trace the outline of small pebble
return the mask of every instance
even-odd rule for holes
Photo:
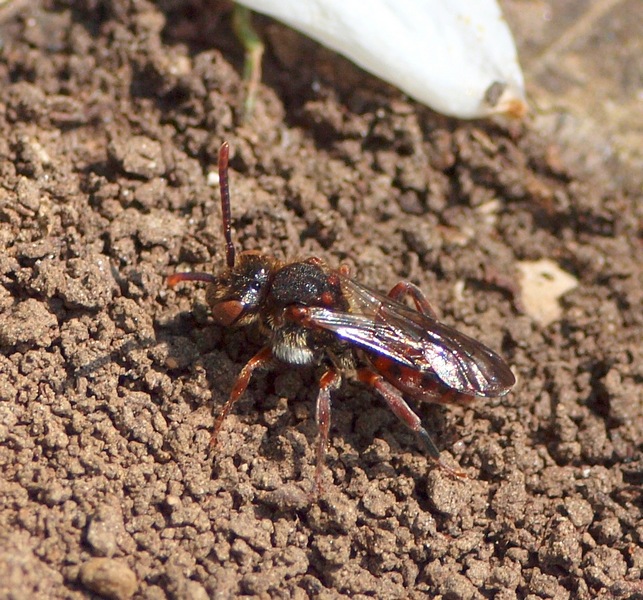
[[[85,587],[97,594],[111,600],[126,600],[132,597],[138,587],[135,573],[121,560],[106,558],[93,558],[82,565],[79,576],[80,580]]]

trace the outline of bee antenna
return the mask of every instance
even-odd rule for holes
[[[230,197],[228,179],[229,149],[229,145],[226,140],[221,146],[219,151],[218,160],[219,182],[221,201],[223,230],[226,246],[226,260],[228,268],[233,268],[235,264],[235,250],[232,239],[231,230],[231,220]]]

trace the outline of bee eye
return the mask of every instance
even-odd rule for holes
[[[211,313],[214,320],[219,326],[230,326],[237,320],[243,311],[244,305],[243,303],[237,300],[228,300],[230,301],[225,301],[215,304],[211,309]]]

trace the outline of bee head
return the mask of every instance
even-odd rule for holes
[[[239,325],[246,325],[256,320],[258,311],[265,299],[271,284],[275,261],[271,258],[254,251],[240,253],[234,266],[225,270],[222,274],[214,278],[208,288],[206,294],[207,301],[210,306],[212,316],[216,323],[222,326]]]

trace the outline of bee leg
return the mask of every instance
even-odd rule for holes
[[[210,441],[210,447],[214,448],[217,442],[217,438],[224,420],[229,413],[234,404],[245,391],[252,375],[255,370],[271,363],[273,357],[270,347],[265,347],[249,360],[247,364],[243,367],[232,388],[229,398],[218,416],[215,422]]]
[[[388,296],[394,300],[401,301],[408,296],[410,296],[419,312],[435,319],[437,319],[437,315],[424,294],[418,286],[408,281],[401,281],[390,290]]]
[[[358,370],[357,375],[358,380],[371,386],[379,392],[395,415],[411,430],[416,433],[421,440],[430,458],[443,470],[453,476],[458,477],[466,477],[466,474],[450,467],[441,460],[439,451],[429,434],[423,426],[420,419],[408,405],[399,391],[383,379],[383,377],[369,369],[363,368]]]
[[[327,449],[331,418],[331,401],[330,392],[338,388],[341,382],[341,375],[335,368],[331,367],[322,376],[320,380],[316,408],[316,420],[318,427],[318,435],[316,449],[316,465],[314,486],[312,496],[317,497],[322,490],[322,473],[325,456]]]

